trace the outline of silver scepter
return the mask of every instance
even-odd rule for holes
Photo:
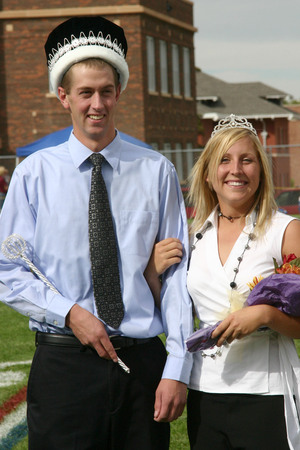
[[[19,258],[23,259],[32,271],[34,273],[54,292],[59,295],[59,292],[50,282],[28,258],[25,253],[27,247],[25,239],[21,236],[14,233],[7,237],[3,242],[1,246],[2,252],[7,259],[14,260]],[[127,373],[130,373],[130,370],[118,356],[118,363],[123,370]]]
[[[2,252],[7,259],[14,260],[20,258],[24,260],[31,270],[47,285],[51,290],[57,294],[59,293],[57,290],[49,281],[39,270],[27,257],[25,252],[27,247],[26,242],[23,237],[17,234],[12,234],[3,242],[1,248]]]

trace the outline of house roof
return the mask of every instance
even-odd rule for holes
[[[291,120],[294,116],[293,112],[282,106],[282,102],[289,94],[259,82],[245,83],[229,83],[197,70],[196,73],[196,86],[197,114],[205,119],[211,119],[216,121],[227,116],[232,113],[243,116],[249,119],[284,118]]]

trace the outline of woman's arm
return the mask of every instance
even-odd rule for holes
[[[180,263],[182,255],[182,245],[179,239],[175,238],[169,238],[159,242],[155,244],[149,261],[144,273],[146,279],[155,300],[156,305],[160,308],[160,298],[161,284],[160,277],[168,268],[174,264]]]
[[[282,256],[291,254],[295,254],[298,257],[300,257],[300,220],[292,220],[294,221],[290,222],[285,231],[283,239],[282,248]]]
[[[296,339],[300,339],[300,317],[296,317],[285,314],[275,307],[268,305],[257,305],[244,308],[231,314],[219,324],[212,334],[212,338],[215,338],[219,336],[217,344],[220,347],[226,340],[229,344],[235,339],[240,339],[252,333],[261,327],[267,327],[279,333],[291,338]]]

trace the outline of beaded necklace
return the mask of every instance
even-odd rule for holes
[[[220,207],[218,207],[218,215],[219,217],[223,217],[225,218],[232,223],[233,223],[234,219],[238,219],[242,217],[243,216],[238,216],[232,217],[234,216],[228,216],[224,215],[220,209]]]
[[[250,249],[250,242],[255,239],[254,230],[256,225],[256,221],[253,222],[252,230],[249,234],[246,244],[241,254],[237,259],[237,266],[233,269],[234,275],[233,279],[229,284],[232,291],[237,288],[236,278],[238,273],[240,269],[240,265],[244,257],[245,252]],[[214,348],[202,351],[201,353],[202,357],[210,357],[214,359],[218,356],[221,356],[224,345],[229,345],[226,343],[219,348]],[[212,226],[212,222],[208,222],[202,231],[196,234],[197,240],[191,249],[193,251],[195,248],[197,243],[203,236],[206,230]],[[220,217],[219,211],[218,216]]]

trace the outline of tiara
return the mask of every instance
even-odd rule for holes
[[[250,122],[248,122],[246,118],[232,114],[223,119],[221,119],[215,127],[211,135],[212,138],[215,134],[224,129],[233,128],[238,128],[245,129],[251,132],[257,137],[257,133],[255,129]]]
[[[79,38],[77,38],[73,35],[71,35],[71,42],[65,38],[63,44],[59,43],[58,42],[57,49],[52,48],[52,52],[48,56],[48,68],[50,73],[56,63],[63,55],[76,48],[82,46],[93,45],[105,47],[112,50],[120,56],[125,59],[125,53],[122,48],[122,44],[118,45],[117,38],[112,42],[110,34],[104,38],[101,30],[96,37],[92,31],[90,31],[88,37],[81,31]]]

